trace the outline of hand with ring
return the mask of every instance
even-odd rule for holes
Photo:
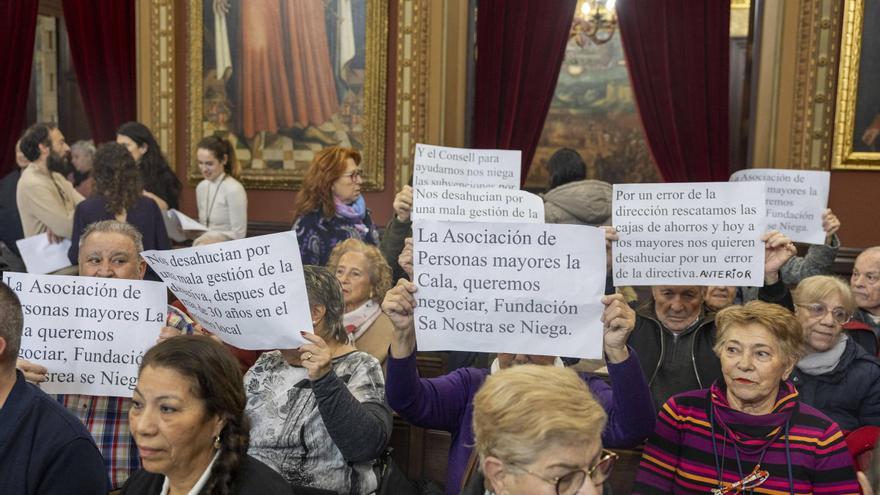
[[[311,333],[301,332],[301,334],[309,343],[303,345],[298,349],[302,352],[301,357],[301,365],[308,370],[310,380],[315,381],[325,376],[332,368],[332,353],[324,340],[318,335]]]

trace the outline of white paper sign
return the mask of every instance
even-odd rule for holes
[[[47,393],[124,397],[131,397],[136,384],[138,367],[146,350],[155,344],[166,318],[167,294],[163,284],[149,281],[70,276],[37,275],[6,272],[3,279],[17,294],[22,304],[24,315],[24,328],[19,356],[48,368],[49,381],[40,386]]]
[[[764,243],[759,239],[766,231],[764,183],[754,182],[728,183],[619,184],[613,186],[613,224],[620,234],[613,247],[613,268],[615,285],[708,285],[763,286]]]
[[[544,223],[544,203],[540,197],[527,191],[498,188],[423,187],[414,188],[413,221],[424,220],[490,222],[525,223]]]
[[[778,230],[787,235],[792,241],[814,244],[824,244],[826,235],[822,227],[822,212],[827,207],[830,182],[830,173],[825,171],[780,170],[773,169],[749,169],[736,172],[730,178],[730,182],[749,181],[761,181],[766,184],[767,224],[768,230]]]
[[[165,251],[145,251],[142,255],[152,269],[161,277],[168,287],[202,326],[235,347],[255,350],[296,348],[306,342],[300,335],[300,331],[312,332],[310,312],[295,232],[289,231],[280,233],[184,249]]]
[[[419,350],[457,350],[532,354],[594,358],[601,357],[603,327],[600,321],[605,283],[605,255],[604,232],[597,228],[571,225],[452,222],[423,221],[414,224],[414,281],[418,287],[415,325]]]
[[[72,243],[69,239],[64,239],[58,243],[51,243],[47,233],[43,233],[16,241],[20,253],[27,269],[28,273],[39,274],[45,274],[53,272],[72,265],[67,255]]]
[[[414,190],[424,186],[477,188],[496,187],[519,190],[520,186],[521,164],[521,152],[517,150],[499,150],[467,149],[444,147],[422,144],[416,144],[414,160]]]

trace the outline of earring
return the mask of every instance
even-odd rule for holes
[[[221,438],[219,434],[214,438],[213,447],[215,450],[219,450],[221,446]]]

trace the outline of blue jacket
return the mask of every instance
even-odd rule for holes
[[[807,374],[795,367],[790,379],[798,389],[801,401],[818,409],[836,422],[842,430],[849,431],[868,425],[880,426],[880,360],[869,354],[851,339],[848,338],[844,352],[837,366],[830,372],[816,376]]]

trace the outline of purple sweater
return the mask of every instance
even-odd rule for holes
[[[452,444],[449,451],[445,494],[457,494],[473,448],[474,439],[472,427],[473,398],[489,374],[489,369],[463,368],[437,378],[423,379],[418,376],[415,352],[407,358],[395,359],[389,354],[387,360],[386,395],[389,406],[414,426],[446,431],[452,434]],[[630,348],[630,357],[620,364],[608,364],[611,386],[595,374],[579,373],[608,415],[608,423],[602,435],[603,446],[614,448],[630,448],[640,444],[654,431],[655,413],[650,392],[635,352]]]

